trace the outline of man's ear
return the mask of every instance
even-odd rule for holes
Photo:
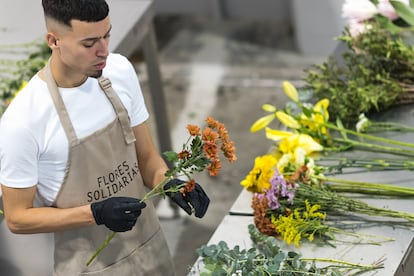
[[[46,34],[46,41],[48,45],[52,50],[58,48],[59,46],[59,40],[55,34],[50,32]]]

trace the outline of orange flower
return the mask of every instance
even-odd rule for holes
[[[223,142],[225,142],[229,141],[229,135],[227,130],[224,125],[225,124],[219,123],[217,125],[217,130]]]
[[[212,129],[208,127],[205,127],[202,133],[202,138],[203,142],[211,142],[216,144],[218,143],[219,135],[219,134]]]
[[[210,176],[217,176],[221,168],[221,163],[220,159],[213,159],[209,165],[208,165],[207,169],[209,172]]]
[[[178,154],[178,158],[182,160],[185,160],[191,156],[190,152],[186,151],[188,150],[184,150],[179,153]]]
[[[188,193],[194,190],[195,186],[195,179],[191,179],[187,181],[185,186],[180,189],[180,193],[184,195],[185,197],[186,193]]]
[[[189,124],[188,126],[187,124],[187,128],[191,136],[196,136],[200,135],[200,128],[198,126]]]
[[[274,225],[271,221],[267,214],[268,206],[268,199],[265,197],[260,197],[256,195],[254,195],[252,199],[252,203],[251,206],[253,210],[254,218],[254,222],[258,230],[262,233],[266,235],[272,236],[276,236],[277,235],[276,230]]]
[[[209,142],[207,142],[203,144],[203,150],[207,158],[210,159],[210,160],[219,158],[219,150],[217,144]]]
[[[224,155],[230,163],[231,163],[238,159],[237,158],[236,153],[235,155],[236,148],[233,141],[230,141],[223,143],[221,149],[222,150]]]
[[[206,121],[208,126],[213,129],[216,129],[219,122],[212,117],[210,116],[208,116],[205,121]]]

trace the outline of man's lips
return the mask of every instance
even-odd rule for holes
[[[106,65],[106,61],[99,63],[93,66],[98,70],[103,70],[104,69]]]

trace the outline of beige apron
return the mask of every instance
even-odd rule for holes
[[[96,201],[100,201],[113,196],[126,196],[141,198],[145,195],[146,191],[139,171],[135,148],[135,138],[132,130],[127,112],[108,79],[101,77],[99,81],[101,87],[110,101],[117,115],[116,119],[104,128],[82,139],[78,139],[50,70],[49,63],[45,70],[46,79],[50,93],[69,143],[68,163],[63,183],[54,205],[59,208],[67,208],[89,204]],[[147,206],[142,212],[134,228],[130,231],[116,234],[110,243],[87,268],[86,263],[111,231],[102,225],[95,225],[72,230],[55,233],[54,274],[58,276],[66,275],[70,276],[79,275],[121,276],[138,275],[175,275],[172,260],[153,205],[147,201]]]

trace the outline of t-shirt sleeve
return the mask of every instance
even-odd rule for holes
[[[0,183],[6,186],[16,188],[26,188],[31,187],[37,184],[38,175],[37,164],[37,158],[39,149],[32,132],[26,127],[17,126],[16,122],[10,122],[6,120],[2,120],[0,127],[0,168]]]

